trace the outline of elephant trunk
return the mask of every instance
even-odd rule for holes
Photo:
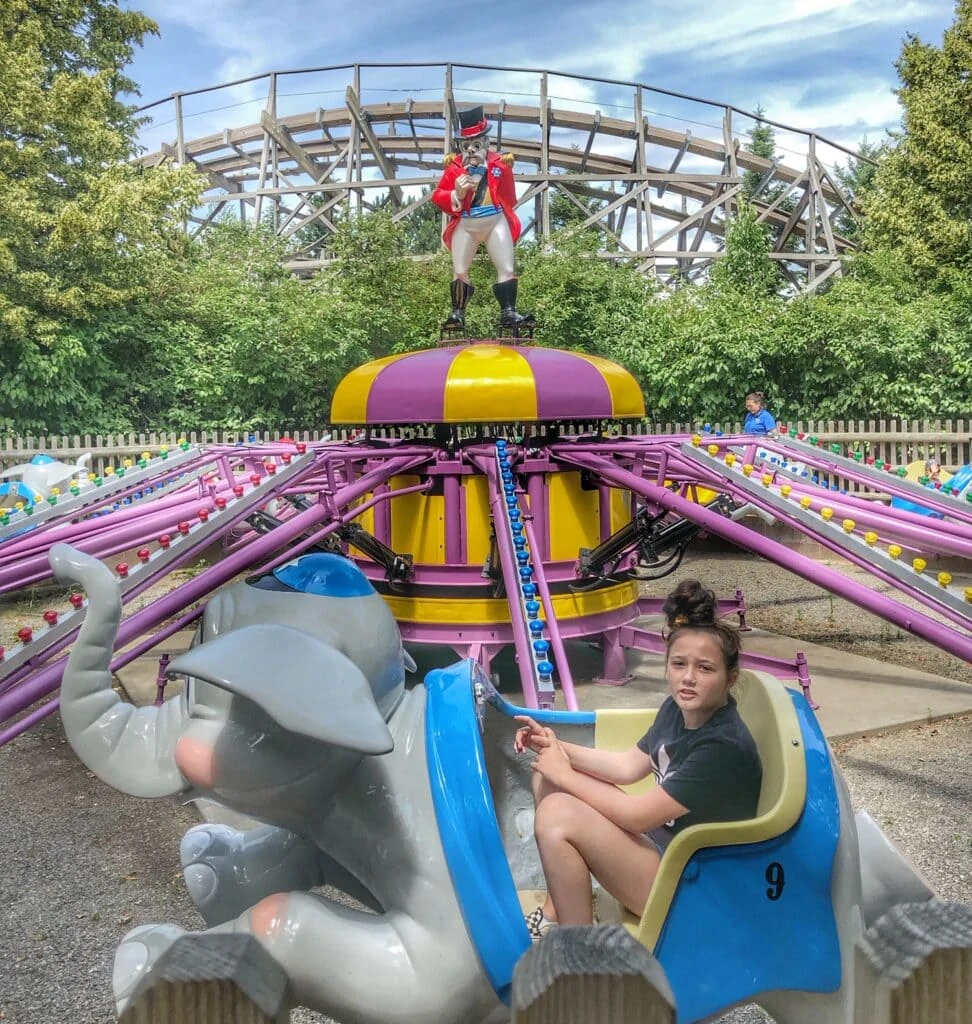
[[[77,582],[87,591],[88,612],[67,662],[61,686],[60,711],[67,737],[76,754],[92,772],[114,788],[134,796],[153,797],[173,795],[187,788],[187,783],[175,764],[174,750],[187,718],[183,698],[172,697],[161,706],[137,707],[121,700],[113,688],[110,663],[121,615],[120,585],[104,563],[67,545],[55,543],[48,556],[54,574],[60,580]]]

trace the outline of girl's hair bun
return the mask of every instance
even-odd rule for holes
[[[682,626],[710,627],[715,625],[717,614],[717,600],[713,591],[703,587],[698,580],[688,579],[682,581],[667,597],[663,606],[663,611],[670,629]]]

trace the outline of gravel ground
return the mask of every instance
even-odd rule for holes
[[[115,947],[127,931],[139,924],[170,920],[191,928],[200,924],[182,883],[178,857],[179,838],[196,819],[193,810],[162,801],[149,804],[111,791],[83,768],[66,744],[58,720],[52,719],[0,750],[0,805],[4,809],[0,834],[0,905],[7,907],[6,925],[0,932],[0,1021],[21,1024],[99,1024],[115,1020],[110,999],[110,971]],[[927,877],[942,898],[972,903],[972,827],[968,810],[972,796],[972,715],[839,744],[835,750],[856,806],[865,807]],[[749,624],[972,683],[972,667],[830,596],[812,585],[749,554],[710,551],[687,557],[679,576],[694,575],[727,597],[740,586],[748,596]],[[728,1024],[747,1024],[768,1019],[755,1008],[743,1008],[722,1019]],[[324,1018],[300,1010],[292,1018],[304,1024]]]

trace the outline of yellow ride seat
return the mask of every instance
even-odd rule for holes
[[[799,819],[806,801],[807,779],[805,752],[799,721],[789,693],[778,679],[764,672],[742,670],[733,691],[741,715],[755,740],[762,763],[763,777],[756,818],[740,821],[707,823],[692,826],[677,834],[663,855],[659,870],[640,919],[631,913],[625,914],[624,925],[647,949],[654,951],[685,867],[695,852],[703,848],[764,842],[786,833]],[[646,732],[655,716],[655,710],[613,710],[597,712],[594,747],[615,750],[629,749]],[[652,777],[624,789],[640,793],[655,784]]]

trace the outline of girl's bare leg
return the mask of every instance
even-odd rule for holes
[[[534,773],[531,782],[535,806],[535,810],[539,809],[541,801],[553,793],[559,792],[559,790],[538,773]],[[543,906],[543,913],[547,920],[554,921],[558,920],[548,883],[546,899]]]
[[[546,794],[536,811],[535,832],[548,889],[548,902],[554,912],[551,918],[564,925],[588,925],[592,923],[590,875],[594,875],[603,887],[635,914],[642,912],[660,862],[660,855],[655,845],[645,838],[625,831],[584,802],[568,794],[556,791]]]

